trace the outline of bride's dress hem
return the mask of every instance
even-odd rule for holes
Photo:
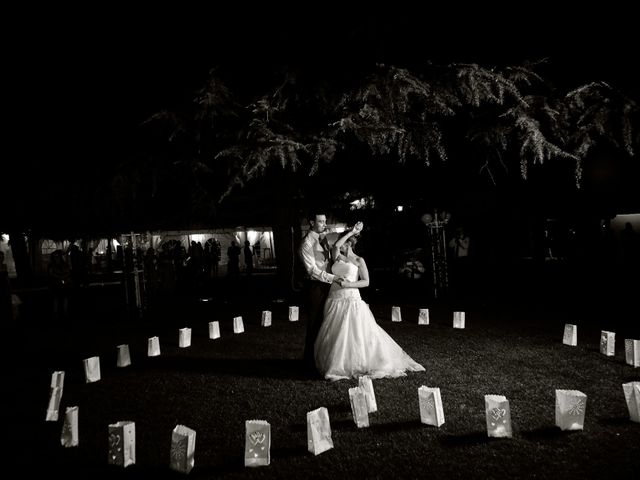
[[[355,379],[366,376],[372,379],[393,378],[407,377],[409,373],[425,372],[425,368],[421,365],[418,364],[418,367],[411,367],[404,370],[398,370],[394,372],[375,372],[353,373],[349,375],[324,374],[324,379],[332,381]]]
[[[315,343],[315,364],[321,376],[331,381],[367,376],[373,379],[405,377],[408,372],[425,371],[424,367],[412,359],[388,334],[383,328],[378,325],[368,305],[361,299],[359,289],[355,288],[338,288],[334,285],[331,289],[324,308],[324,319]],[[344,276],[350,281],[356,281],[358,273],[358,267],[351,263],[339,261],[333,265],[333,273]]]

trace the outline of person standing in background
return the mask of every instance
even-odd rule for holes
[[[247,274],[251,274],[253,271],[254,266],[253,263],[253,252],[250,243],[247,239],[244,243],[244,259],[245,263],[246,271]]]

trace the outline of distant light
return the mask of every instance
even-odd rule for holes
[[[335,233],[341,233],[345,231],[347,229],[344,227],[334,227],[336,228],[332,229]]]
[[[402,212],[404,207],[402,205],[399,205],[396,207],[396,211],[401,212]]]

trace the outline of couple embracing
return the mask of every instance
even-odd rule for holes
[[[369,307],[361,298],[359,289],[369,286],[369,273],[364,259],[354,253],[353,248],[363,227],[362,222],[358,222],[353,228],[345,231],[333,245],[329,245],[326,235],[326,215],[316,211],[309,219],[310,228],[301,245],[299,253],[307,273],[306,288],[308,299],[308,317],[304,356],[305,365],[309,371],[318,371],[325,379],[334,380],[353,378],[365,375],[375,378],[405,376],[407,371],[425,371],[423,367],[408,356],[402,349],[377,323]]]

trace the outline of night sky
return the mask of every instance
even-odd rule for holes
[[[403,10],[394,3],[394,11],[337,7],[321,10],[259,9],[246,5],[230,10],[166,7],[145,11],[82,9],[63,11],[56,9],[13,12],[4,19],[10,27],[5,45],[8,52],[9,102],[15,106],[15,117],[11,124],[11,138],[19,143],[8,169],[13,179],[10,188],[26,188],[35,169],[52,182],[62,174],[86,182],[99,175],[105,164],[121,160],[139,124],[152,113],[188,100],[203,83],[210,69],[218,64],[243,88],[257,88],[282,64],[295,64],[320,71],[378,62],[410,67],[429,60],[435,63],[466,62],[492,66],[548,58],[545,71],[560,88],[570,88],[594,80],[605,80],[633,97],[640,98],[640,66],[633,15],[621,9],[561,13],[536,5],[530,12],[498,10],[457,11]]]

